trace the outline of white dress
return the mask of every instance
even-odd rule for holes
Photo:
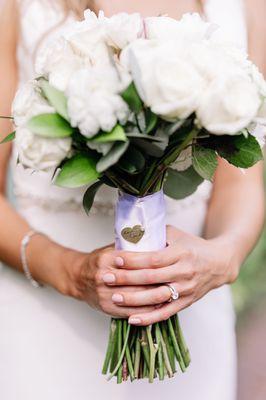
[[[186,400],[234,400],[236,388],[236,358],[234,326],[235,320],[229,287],[225,286],[212,292],[180,314],[183,329],[192,355],[192,363],[186,375],[178,374],[175,378],[150,385],[144,381],[118,385],[114,382],[107,383],[101,372],[109,328],[109,317],[93,310],[84,303],[62,296],[51,288],[33,289],[23,275],[3,265],[0,271],[0,398],[4,400],[81,400],[109,398],[113,400],[151,398],[155,400],[174,397]],[[14,189],[17,210],[34,229],[44,232],[57,242],[75,249],[86,252],[114,241],[114,226],[113,207],[116,194],[109,189],[101,190],[91,216],[87,217],[82,209],[81,201],[83,190],[67,190],[53,187],[47,174],[31,174],[14,163],[13,170]],[[18,50],[21,83],[32,77],[34,52],[44,33],[60,22],[61,18],[48,4],[47,0],[21,0],[21,40]],[[204,183],[193,196],[179,202],[167,199],[168,223],[197,235],[201,234],[211,189],[210,184]],[[209,18],[223,26],[239,44],[246,46],[245,22],[241,0],[208,0],[206,6],[206,13]]]

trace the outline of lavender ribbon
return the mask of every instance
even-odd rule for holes
[[[128,194],[120,193],[116,208],[115,232],[116,234],[116,249],[130,251],[141,251],[139,252],[162,250],[166,245],[166,212],[165,201],[163,191],[158,191],[160,192],[140,198]]]

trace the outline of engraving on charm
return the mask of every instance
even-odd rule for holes
[[[127,227],[124,228],[121,232],[122,237],[127,241],[134,244],[137,244],[142,238],[144,236],[145,230],[141,225],[135,225],[133,228]]]

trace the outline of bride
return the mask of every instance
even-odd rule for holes
[[[213,185],[205,183],[188,199],[178,202],[167,199],[169,230],[167,251],[132,254],[113,251],[113,206],[116,195],[108,188],[99,193],[92,215],[88,219],[83,212],[81,201],[84,190],[65,190],[51,185],[49,175],[25,170],[16,163],[16,149],[7,144],[0,146],[0,259],[5,263],[0,270],[0,395],[3,400],[81,400],[99,398],[122,399],[176,397],[188,400],[235,400],[236,380],[236,360],[233,309],[228,285],[237,278],[242,263],[255,244],[263,223],[263,198],[262,165],[254,166],[245,175],[221,160]],[[209,0],[202,3],[195,0],[102,0],[95,2],[83,0],[6,0],[0,15],[0,86],[0,115],[9,115],[16,86],[33,77],[33,66],[39,51],[49,40],[75,18],[80,18],[85,8],[102,9],[108,15],[123,11],[132,12],[137,11],[145,15],[168,14],[178,19],[186,12],[198,12],[222,26],[240,46],[246,47],[247,39],[244,5],[241,0]],[[187,373],[161,383],[136,382],[119,386],[114,382],[107,383],[100,373],[108,333],[109,315],[128,318],[132,325],[147,325],[166,318],[180,311],[181,322],[192,354],[192,363]],[[43,284],[43,288],[35,289],[22,273],[21,243],[32,229],[36,232],[30,239],[25,255],[32,277]],[[9,160],[11,167],[14,190],[14,209],[5,197]],[[170,292],[164,282],[171,282],[180,295],[179,299],[161,308],[157,306],[168,301]],[[9,122],[1,120],[1,132],[10,131]]]

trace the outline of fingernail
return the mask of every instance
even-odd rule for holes
[[[105,274],[103,277],[103,281],[106,283],[110,284],[115,282],[116,279],[114,274]]]
[[[122,303],[124,299],[122,295],[118,294],[113,294],[112,297],[112,301],[116,303]]]
[[[115,262],[115,264],[119,267],[123,267],[124,265],[124,261],[122,257],[116,257]]]
[[[137,318],[132,318],[130,317],[128,321],[128,323],[133,325],[137,325],[141,324],[142,320],[141,322],[141,319]]]

